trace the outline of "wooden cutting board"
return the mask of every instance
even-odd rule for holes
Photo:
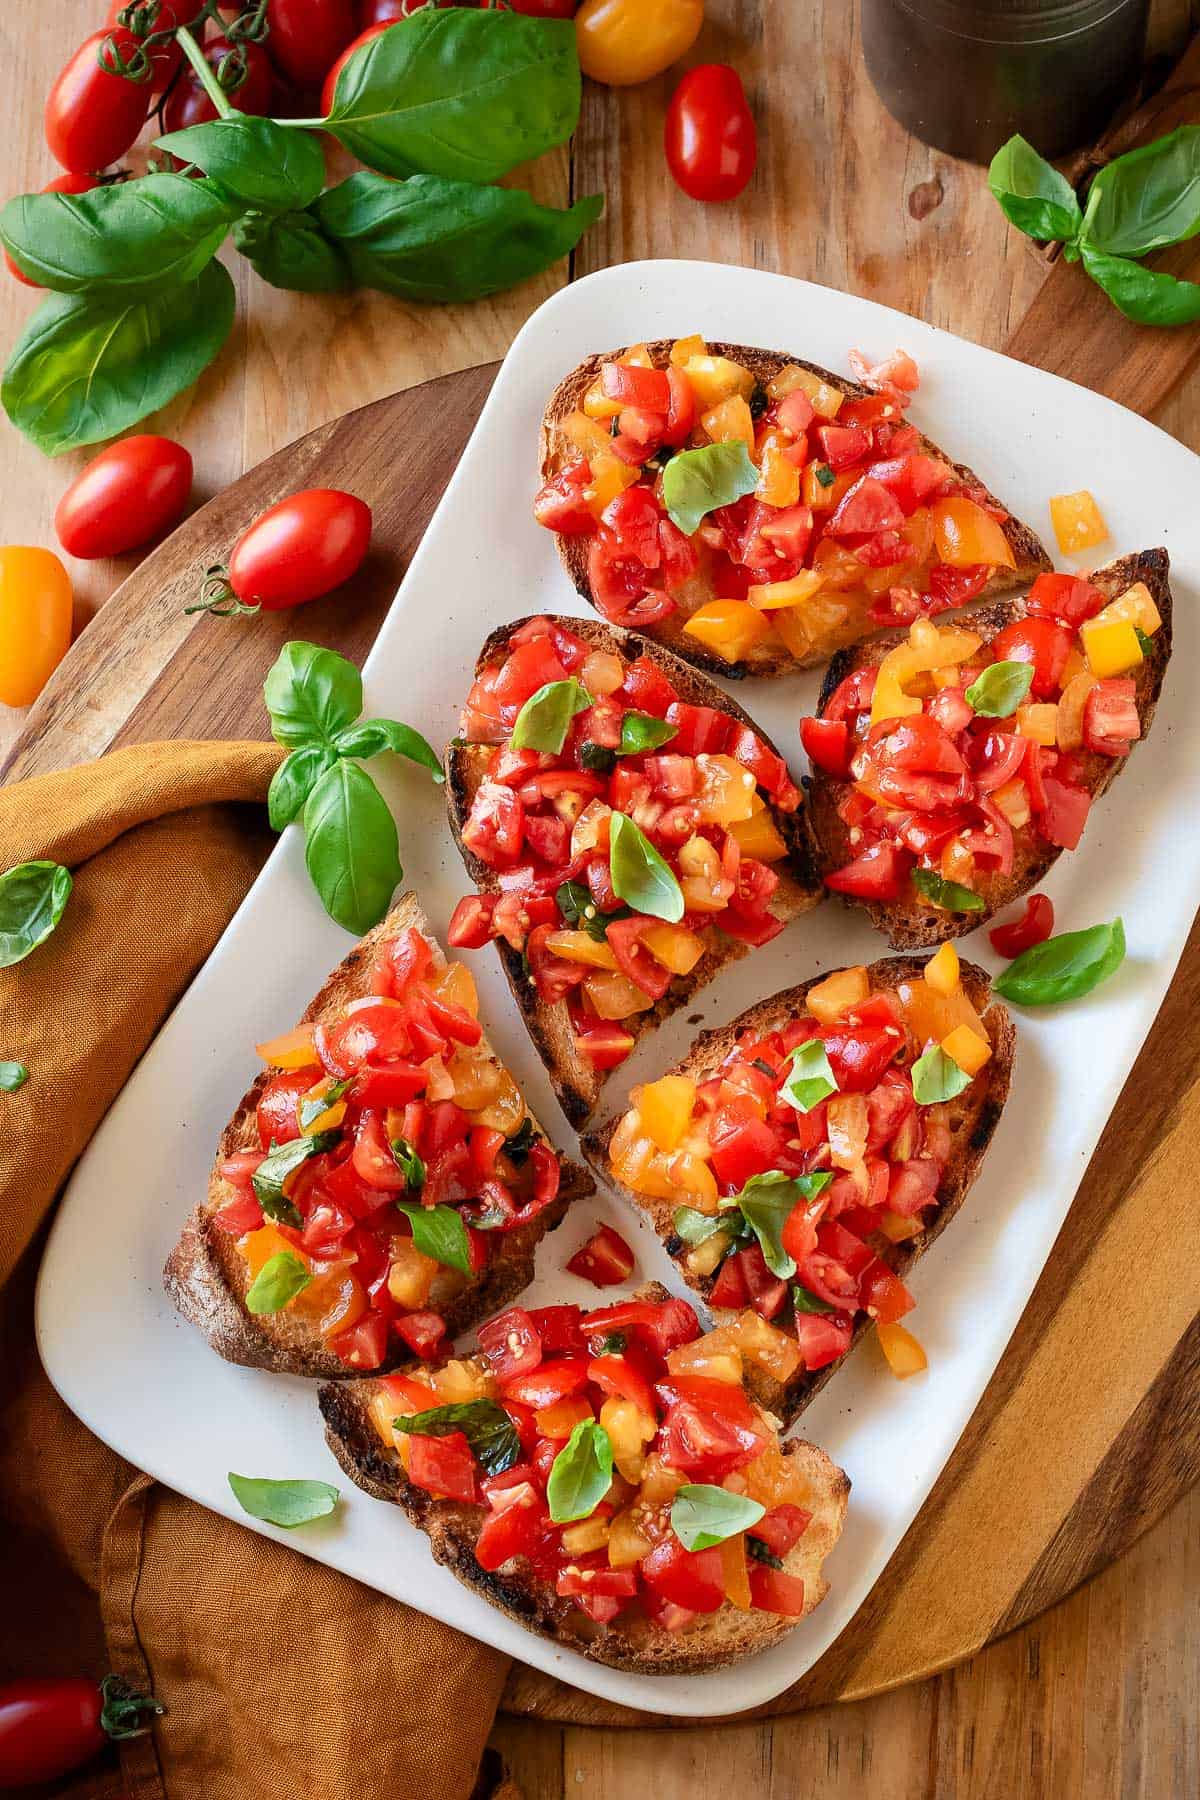
[[[1117,1556],[1171,1506],[1200,1473],[1200,1276],[1156,1254],[1161,1242],[1191,1242],[1187,1227],[1172,1240],[1169,1214],[1191,1190],[1191,1148],[1200,1119],[1200,1027],[1200,940],[1196,937],[1088,1174],[1059,1243],[1000,1369],[940,1482],[859,1617],[806,1680],[767,1710],[780,1711],[884,1688],[947,1666],[1046,1607]],[[260,685],[282,642],[300,632],[362,662],[495,376],[492,365],[442,378],[344,416],[276,454],[201,509],[131,574],[69,654],[34,709],[6,770],[10,780],[85,759],[110,747],[169,737],[268,737]],[[226,620],[184,617],[205,566],[224,557],[243,521],[288,492],[310,485],[343,486],[363,496],[375,511],[375,548],[351,591],[292,613]],[[517,1669],[505,1706],[544,1717],[599,1720],[634,1717],[527,1670]],[[1173,1071],[1169,1092],[1154,1074],[1166,1065]]]

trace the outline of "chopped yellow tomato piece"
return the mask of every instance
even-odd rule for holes
[[[685,926],[664,923],[650,926],[643,931],[640,941],[643,947],[674,974],[683,975],[690,973],[704,954],[705,946],[701,938]]]
[[[798,365],[790,363],[766,383],[769,397],[773,400],[779,400],[798,390],[803,391],[808,397],[816,414],[826,420],[835,419],[845,397],[843,391]]]
[[[928,563],[933,555],[934,545],[934,531],[932,514],[928,508],[922,507],[915,510],[900,529],[900,535],[910,547],[913,561],[920,565]]]
[[[257,1046],[256,1053],[269,1066],[282,1069],[294,1069],[319,1066],[319,1059],[315,1046],[315,1025],[310,1021]]]
[[[782,444],[769,443],[764,445],[761,461],[761,475],[756,491],[756,498],[765,503],[780,508],[794,506],[799,502],[801,486],[801,469],[786,453]]]
[[[430,1381],[439,1400],[445,1403],[467,1402],[474,1399],[491,1397],[495,1390],[495,1382],[491,1375],[471,1359],[453,1358],[430,1376]]]
[[[1099,679],[1121,675],[1140,666],[1145,659],[1134,624],[1126,620],[1101,621],[1098,617],[1084,622],[1080,633],[1091,672]]]
[[[274,1256],[283,1252],[292,1252],[308,1268],[310,1260],[288,1239],[283,1236],[269,1220],[261,1227],[245,1235],[237,1241],[238,1252],[246,1259],[251,1280],[255,1279],[267,1262]]]
[[[941,1042],[942,1051],[967,1074],[974,1076],[990,1059],[992,1052],[990,1042],[980,1037],[968,1024],[959,1024]]]
[[[540,1436],[566,1440],[576,1424],[593,1418],[592,1404],[581,1394],[571,1395],[535,1412],[534,1423]]]
[[[731,396],[737,395],[748,401],[755,385],[755,378],[749,370],[727,358],[705,354],[690,357],[684,365],[684,371],[696,395],[698,403],[706,410],[714,407]]]
[[[740,394],[733,394],[702,414],[700,424],[712,442],[743,441],[749,452],[753,453],[755,440],[754,422],[746,399]]]
[[[914,1336],[898,1323],[878,1324],[876,1329],[881,1347],[893,1374],[899,1379],[905,1379],[926,1369],[928,1365],[925,1352]]]
[[[990,1041],[979,1014],[961,986],[952,994],[940,993],[921,977],[913,981],[900,983],[897,992],[913,1037],[919,1044],[940,1043],[961,1024],[967,1026],[986,1043]]]
[[[744,1533],[738,1533],[733,1536],[722,1540],[719,1546],[721,1562],[722,1586],[726,1599],[733,1605],[742,1610],[751,1610],[751,1601]]]
[[[825,578],[819,571],[804,570],[790,580],[751,586],[747,593],[747,602],[760,610],[769,611],[793,608],[809,600],[823,587]]]
[[[942,995],[950,995],[956,992],[960,984],[960,961],[952,942],[946,941],[925,965],[924,979],[929,986]]]
[[[346,1114],[347,1104],[344,1099],[325,1107],[305,1123],[301,1122],[300,1127],[302,1135],[309,1136],[339,1128]],[[301,1097],[305,1105],[318,1101],[334,1087],[333,1079],[327,1076]],[[300,1104],[297,1104],[297,1118],[300,1123]]]
[[[1056,739],[1058,747],[1063,750],[1075,750],[1081,748],[1083,741],[1083,720],[1087,697],[1097,682],[1096,675],[1086,669],[1071,678],[1066,684],[1057,706]]]
[[[687,910],[693,912],[723,912],[733,888],[724,878],[720,854],[712,843],[697,835],[687,840],[678,853],[678,862],[681,879],[680,884]]]
[[[478,1017],[478,996],[473,976],[464,963],[452,960],[429,976],[429,985],[437,997],[449,1003],[463,1007],[472,1017]]]
[[[647,1506],[656,1507],[672,1500],[679,1487],[688,1482],[688,1476],[683,1472],[667,1466],[658,1454],[653,1452],[646,1457],[641,1486],[641,1499]]]
[[[698,334],[692,334],[676,340],[672,346],[669,359],[672,365],[678,367],[684,367],[692,357],[703,357],[707,355],[707,344],[704,338]]]
[[[581,457],[588,459],[598,454],[610,452],[611,440],[609,432],[597,417],[592,417],[577,407],[562,423],[559,430]]]
[[[631,1097],[641,1117],[643,1127],[659,1150],[673,1151],[678,1147],[690,1123],[696,1099],[696,1084],[689,1077],[668,1075],[635,1089]]]
[[[722,1261],[732,1241],[731,1236],[723,1231],[718,1231],[688,1252],[685,1258],[685,1267],[690,1274],[702,1278],[714,1273]]]
[[[809,1509],[807,1504],[812,1498],[807,1481],[797,1471],[777,1443],[768,1446],[751,1462],[726,1480],[725,1485],[732,1491],[742,1492],[761,1503],[769,1510],[778,1505],[793,1504]]]
[[[397,1236],[392,1242],[391,1251],[392,1258],[388,1276],[388,1289],[393,1301],[409,1310],[420,1310],[425,1306],[440,1266],[436,1261],[418,1250],[411,1239]]]
[[[834,507],[839,497],[839,484],[843,481],[819,457],[807,463],[802,473],[801,501],[815,512],[829,511]],[[849,483],[842,486],[842,492]]]
[[[730,599],[720,599],[702,604],[686,622],[683,631],[731,663],[741,660],[771,635],[771,627],[762,614],[746,602]]]
[[[666,1366],[674,1376],[703,1377],[731,1385],[741,1384],[743,1374],[742,1353],[730,1342],[727,1329],[719,1328],[690,1343],[680,1346],[668,1353]]]
[[[549,933],[546,942],[546,948],[565,960],[603,969],[616,970],[619,966],[614,953],[606,941],[593,938],[586,931],[565,929]]]
[[[924,1227],[920,1216],[905,1216],[885,1210],[880,1216],[877,1228],[893,1243],[904,1242],[920,1234]]]
[[[595,517],[599,518],[611,501],[637,481],[639,470],[622,462],[610,452],[600,452],[590,460],[593,481],[584,489],[584,500]]]
[[[822,1024],[832,1024],[855,1006],[863,1004],[870,996],[869,974],[865,966],[857,965],[834,972],[809,990],[805,1004],[813,1016]]]
[[[788,854],[787,845],[776,827],[770,809],[761,803],[749,819],[732,822],[727,829],[737,843],[742,855],[767,863],[780,860]]]
[[[654,361],[646,343],[642,342],[629,348],[618,360],[625,365],[646,368],[654,367]]]
[[[966,497],[958,496],[936,500],[931,509],[934,542],[940,562],[959,568],[981,565],[1015,568],[1015,555],[1001,524],[981,506]]]
[[[617,416],[622,409],[621,403],[608,397],[604,392],[600,378],[585,392],[582,409],[585,416],[592,420],[607,420]]]
[[[621,1020],[647,1010],[654,1004],[653,1000],[628,977],[618,971],[599,969],[588,975],[583,984],[584,995],[598,1018],[609,1020]]]
[[[752,816],[757,795],[754,773],[729,755],[702,753],[695,758],[701,784],[697,800],[699,821],[704,824],[726,826]]]
[[[1015,831],[1022,829],[1030,822],[1031,808],[1029,790],[1025,781],[1017,777],[998,788],[991,797]]]
[[[1082,490],[1072,494],[1052,497],[1049,502],[1050,515],[1060,551],[1064,554],[1078,553],[1104,542],[1108,537],[1108,527],[1090,491]]]
[[[606,1518],[592,1517],[566,1527],[562,1532],[561,1540],[564,1550],[572,1556],[585,1554],[605,1548],[609,1540],[610,1524]]]
[[[718,1191],[715,1177],[706,1159],[692,1150],[685,1149],[669,1160],[667,1170],[672,1193],[683,1203],[713,1215],[718,1209]]]
[[[642,1512],[636,1504],[619,1513],[611,1520],[607,1545],[609,1563],[612,1568],[631,1567],[648,1555],[652,1547],[651,1540],[641,1528]]]
[[[912,624],[908,640],[889,651],[879,666],[872,704],[872,724],[888,718],[908,716],[922,710],[920,698],[905,691],[918,675],[967,662],[979,648],[982,640],[977,633],[958,627],[939,629],[928,620],[918,619]]]
[[[1095,624],[1126,620],[1148,636],[1153,636],[1162,626],[1161,616],[1145,582],[1137,582],[1099,612],[1091,622]]]
[[[1017,734],[1042,745],[1053,746],[1057,740],[1058,707],[1053,703],[1030,703],[1017,708],[1016,723]]]
[[[607,696],[615,692],[622,686],[625,676],[625,669],[621,658],[610,652],[593,651],[585,660],[579,672],[579,679],[588,694],[594,698]]]
[[[598,1421],[609,1437],[612,1448],[614,1464],[624,1479],[636,1484],[642,1480],[645,1464],[645,1446],[655,1437],[658,1427],[656,1421],[631,1401],[614,1397],[604,1400]]]
[[[788,1381],[799,1368],[802,1360],[798,1343],[793,1336],[772,1325],[749,1307],[721,1330],[740,1351],[745,1359],[782,1383]]]

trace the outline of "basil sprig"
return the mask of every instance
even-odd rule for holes
[[[516,717],[510,739],[512,749],[526,749],[555,754],[561,752],[574,717],[591,706],[591,698],[579,682],[572,677],[545,684],[526,700]]]
[[[1078,261],[1124,315],[1142,324],[1175,325],[1200,319],[1200,285],[1143,267],[1137,259],[1159,249],[1191,238],[1200,232],[1200,126],[1185,125],[1152,143],[1116,157],[1094,176],[1083,212],[1069,183],[1020,136],[1012,137],[995,155],[989,170],[989,186],[1008,218],[1025,234],[1040,241],[1061,241],[1066,260]]]
[[[25,1065],[17,1061],[0,1061],[0,1091],[11,1093],[20,1089],[29,1078],[29,1072]]]
[[[712,1547],[750,1528],[761,1520],[767,1510],[762,1503],[714,1485],[688,1483],[676,1490],[671,1509],[671,1527],[687,1551],[697,1551]]]
[[[256,1315],[267,1315],[279,1312],[312,1283],[312,1273],[294,1252],[286,1250],[277,1253],[266,1261],[247,1292],[245,1302],[248,1311]]]
[[[303,1222],[299,1211],[283,1190],[287,1179],[309,1158],[333,1148],[340,1135],[336,1130],[300,1137],[283,1144],[272,1144],[268,1153],[252,1174],[252,1187],[266,1217],[277,1223],[285,1223],[299,1229]]]
[[[669,866],[632,819],[615,810],[610,817],[610,874],[614,893],[635,911],[668,922],[677,923],[682,919],[685,909],[684,897],[679,883]]]
[[[333,1512],[339,1500],[339,1490],[331,1484],[313,1480],[277,1480],[247,1477],[230,1472],[227,1478],[232,1491],[245,1512],[256,1518],[287,1529],[312,1522]]]
[[[1002,661],[987,666],[965,692],[965,698],[980,717],[1010,717],[1026,699],[1032,684],[1034,669],[1032,662]]]
[[[932,1045],[912,1064],[911,1077],[913,1096],[918,1105],[934,1105],[953,1099],[970,1085],[973,1076],[962,1068],[938,1045]]]
[[[919,893],[937,908],[953,912],[978,911],[985,910],[985,901],[980,895],[960,884],[942,877],[937,871],[918,867],[912,871],[913,882]]]
[[[630,908],[625,906],[603,914],[596,905],[590,889],[585,884],[569,880],[558,887],[555,898],[560,914],[570,926],[584,931],[597,942],[605,941],[609,924],[620,918],[629,916]]]
[[[613,1468],[613,1451],[607,1431],[595,1420],[585,1420],[577,1424],[551,1467],[546,1493],[551,1520],[555,1523],[566,1523],[588,1517],[606,1496],[612,1484]]]
[[[758,484],[759,472],[752,461],[744,441],[737,439],[684,451],[673,457],[664,470],[662,480],[663,502],[673,523],[688,536],[694,533],[707,514],[753,492]]]
[[[20,864],[0,874],[0,967],[12,966],[31,954],[54,930],[63,916],[73,885],[71,873],[57,862],[42,859]]]
[[[992,983],[993,991],[1004,998],[1026,1006],[1048,1005],[1084,996],[1111,976],[1124,960],[1126,945],[1123,921],[1119,919],[1078,931],[1054,936],[1020,954]]]
[[[796,1274],[797,1265],[782,1243],[782,1231],[797,1205],[814,1201],[834,1179],[830,1171],[817,1171],[794,1178],[776,1170],[752,1176],[737,1196],[724,1199],[719,1204],[724,1212],[736,1208],[759,1241],[767,1267],[779,1279],[788,1280]]]
[[[797,1045],[790,1054],[791,1070],[779,1089],[780,1095],[800,1112],[806,1114],[831,1095],[837,1092],[837,1087],[824,1042],[819,1038],[814,1038]]]
[[[424,1188],[427,1172],[425,1161],[411,1143],[402,1136],[391,1140],[392,1155],[398,1167],[404,1175],[408,1192],[417,1194]]]
[[[426,1206],[397,1202],[398,1208],[410,1222],[414,1244],[417,1250],[440,1264],[470,1275],[472,1271],[466,1227],[460,1213],[451,1205]]]
[[[408,1435],[443,1437],[460,1432],[466,1437],[473,1454],[488,1476],[504,1473],[521,1459],[520,1440],[512,1418],[495,1400],[482,1398],[472,1401],[446,1404],[411,1415],[400,1415],[393,1420],[393,1427]]]

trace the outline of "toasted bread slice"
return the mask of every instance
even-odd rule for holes
[[[213,1225],[213,1215],[238,1195],[221,1173],[221,1164],[236,1152],[260,1148],[255,1108],[273,1070],[258,1074],[221,1136],[206,1198],[192,1212],[164,1270],[164,1286],[180,1312],[203,1331],[214,1349],[229,1361],[295,1375],[345,1380],[359,1373],[328,1350],[312,1326],[286,1311],[254,1316],[244,1307],[251,1276],[234,1238]],[[535,1248],[545,1233],[560,1224],[571,1201],[594,1191],[594,1181],[584,1169],[561,1158],[561,1185],[555,1200],[532,1220],[500,1237],[498,1251],[482,1275],[463,1285],[463,1278],[448,1268],[439,1275],[427,1304],[442,1315],[451,1339],[511,1300],[532,1280]],[[436,967],[446,963],[415,896],[407,893],[331,974],[303,1016],[305,1021],[330,1021],[340,1016],[348,1003],[366,994],[374,955],[381,942],[414,927],[434,945]],[[382,1368],[391,1369],[413,1362],[412,1353],[401,1343],[391,1348]],[[534,1119],[537,1136],[547,1136]]]
[[[486,1508],[435,1497],[409,1481],[397,1453],[384,1445],[368,1414],[374,1381],[323,1385],[318,1394],[329,1447],[348,1477],[371,1496],[397,1504],[428,1537],[434,1557],[467,1586],[527,1628],[608,1666],[651,1675],[702,1673],[767,1649],[787,1636],[799,1618],[738,1609],[727,1603],[681,1632],[673,1632],[643,1616],[598,1625],[535,1573],[522,1558],[514,1558],[494,1572],[484,1570],[475,1558],[474,1547]],[[829,1592],[822,1565],[842,1533],[850,1489],[850,1479],[822,1450],[801,1440],[782,1446],[791,1467],[807,1487],[811,1524],[783,1560],[786,1572],[805,1581],[805,1617]],[[639,1297],[667,1300],[666,1289],[649,1283]]]
[[[1015,1046],[1015,1026],[1005,1006],[991,996],[989,978],[982,968],[964,961],[961,965],[962,989],[986,1025],[993,1051],[982,1072],[958,1098],[943,1107],[954,1143],[937,1194],[937,1210],[919,1234],[897,1245],[876,1232],[869,1245],[902,1279],[957,1213],[977,1175],[1008,1096]],[[757,1004],[721,1028],[700,1033],[688,1055],[668,1073],[687,1076],[699,1083],[714,1075],[746,1031],[762,1037],[805,1012],[808,991],[829,977],[819,976]],[[746,1385],[756,1401],[789,1423],[799,1415],[840,1365],[840,1360],[810,1373],[801,1368],[785,1386],[750,1367]],[[674,1203],[631,1192],[622,1186],[621,1192],[648,1215],[688,1285],[707,1300],[717,1275],[695,1276],[686,1267],[687,1244],[674,1232]],[[868,966],[871,990],[893,989],[920,976],[929,958],[907,956],[884,959]],[[582,1141],[583,1153],[602,1177],[613,1184],[607,1149],[619,1121],[615,1120]],[[852,1346],[874,1327],[864,1313],[856,1321]],[[731,1312],[717,1312],[719,1323],[734,1316]]]
[[[502,939],[495,940],[512,991],[568,1119],[578,1128],[594,1110],[606,1076],[577,1051],[565,1003],[547,1005],[540,1000],[520,953]],[[778,755],[776,747],[746,711],[707,678],[642,636],[591,620],[572,618],[558,621],[597,650],[611,652],[629,663],[645,655],[665,674],[685,703],[719,709],[752,729]],[[772,865],[781,878],[769,909],[788,922],[818,904],[825,894],[812,855],[801,808],[790,814],[773,809],[774,822],[789,848],[788,858]],[[483,892],[498,892],[497,873],[473,855],[463,841],[462,830],[493,747],[455,741],[446,751],[447,801],[451,829],[472,879]],[[675,978],[666,994],[650,1009],[623,1022],[636,1039],[663,1022],[729,962],[747,953],[746,946],[711,928],[706,933],[710,947],[689,975]],[[498,659],[512,634],[528,621],[519,619],[489,635],[477,661],[477,673]]]
[[[976,929],[999,911],[1035,889],[1062,852],[1027,829],[1016,833],[1014,867],[1007,876],[979,869],[971,884],[984,900],[985,908],[960,915],[935,908],[914,894],[911,900],[896,902],[848,901],[863,908],[893,948],[907,950],[933,946]],[[1087,577],[1111,600],[1141,581],[1151,593],[1162,620],[1135,678],[1142,741],[1149,733],[1172,648],[1172,598],[1168,582],[1169,558],[1164,548],[1123,556]],[[815,768],[808,789],[807,818],[813,841],[813,853],[823,875],[844,866],[856,853],[837,809],[849,785]],[[838,655],[829,666],[817,708],[821,712],[841,681],[859,669],[877,666],[889,651],[908,637],[905,631],[895,631]],[[1007,625],[1026,616],[1024,599],[1018,596],[962,613],[960,622],[990,641]],[[1083,779],[1094,799],[1105,793],[1124,765],[1124,758],[1080,752]]]
[[[651,629],[652,638],[695,666],[729,678],[774,676],[801,668],[817,667],[829,659],[825,649],[796,660],[779,639],[760,647],[746,660],[729,662],[683,631],[687,620],[699,606],[719,596],[703,569],[676,597],[678,610]],[[582,404],[583,397],[596,381],[602,364],[621,354],[616,350],[592,355],[570,372],[554,391],[544,415],[539,440],[540,479],[548,480],[579,459],[579,452],[561,432],[563,421]],[[763,386],[788,365],[796,365],[853,398],[874,398],[874,390],[788,353],[714,341],[708,345],[710,355],[726,358],[749,370]],[[983,592],[986,597],[1006,593],[1028,584],[1038,572],[1051,570],[1052,562],[1043,544],[1029,527],[1008,513],[1002,526],[1016,562],[1013,569],[997,568]],[[588,574],[588,537],[558,535],[559,554],[576,590],[588,603],[596,605]],[[980,490],[987,503],[1003,509],[1004,503],[986,490],[976,474],[922,435],[918,450],[951,465],[962,482]],[[668,365],[673,340],[663,339],[646,344],[656,368]],[[866,634],[860,625],[848,642]]]

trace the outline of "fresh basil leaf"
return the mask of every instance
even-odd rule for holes
[[[610,773],[615,766],[618,752],[611,748],[590,742],[582,742],[579,747],[579,759],[581,766],[591,772],[605,774]]]
[[[675,1208],[672,1219],[674,1232],[688,1244],[699,1245],[718,1233],[729,1229],[728,1221],[719,1216],[710,1215],[689,1207]]]
[[[1119,917],[1112,922],[1050,938],[1020,954],[992,983],[993,992],[1004,998],[1026,1006],[1048,1005],[1084,996],[1113,974],[1125,958],[1126,945],[1123,922]]]
[[[179,129],[155,140],[155,147],[204,172],[242,208],[281,212],[305,208],[320,195],[325,183],[325,164],[318,138],[268,119],[238,112],[225,119],[217,119]]]
[[[837,477],[833,469],[827,464],[820,464],[816,467],[815,474],[817,482],[824,488],[832,487],[836,482]]]
[[[912,872],[913,882],[919,893],[937,908],[953,912],[981,911],[985,909],[985,901],[981,896],[962,885],[944,878],[936,871],[917,867]]]
[[[316,783],[336,762],[336,751],[323,744],[304,744],[291,751],[275,771],[268,790],[268,817],[272,830],[281,831],[299,815],[309,794]]]
[[[780,1095],[802,1113],[808,1113],[838,1089],[824,1043],[819,1037],[797,1045],[790,1055],[791,1071],[779,1088]]]
[[[15,1061],[0,1061],[0,1091],[12,1093],[21,1088],[29,1078],[29,1071],[22,1063]]]
[[[1125,316],[1138,323],[1165,327],[1193,322],[1200,317],[1200,284],[1148,269],[1136,262],[1098,251],[1085,241],[1081,247],[1084,268]]]
[[[622,719],[620,748],[616,753],[621,756],[640,754],[657,750],[672,740],[678,734],[678,727],[652,715],[636,712],[627,712]]]
[[[304,806],[306,867],[329,916],[360,938],[384,917],[403,876],[395,820],[372,778],[356,763],[340,759],[315,785]]]
[[[197,379],[224,345],[234,321],[234,285],[223,265],[214,259],[188,285],[121,302],[81,295],[51,295],[30,319],[5,370],[0,398],[11,422],[39,448],[50,456],[115,436],[168,403]]]
[[[278,1480],[251,1478],[229,1472],[229,1485],[244,1511],[253,1517],[288,1529],[314,1521],[333,1512],[339,1498],[339,1490],[328,1483],[310,1480]]]
[[[613,1451],[607,1432],[595,1420],[585,1420],[577,1424],[551,1467],[546,1493],[551,1520],[558,1525],[588,1517],[606,1496],[612,1484],[613,1468]]]
[[[359,717],[363,704],[362,680],[358,668],[335,652],[300,640],[286,642],[266,678],[263,691],[274,739],[289,748],[317,743],[337,748],[336,738]]]
[[[1150,655],[1154,649],[1153,637],[1139,627],[1135,626],[1135,634],[1144,657]]]
[[[622,813],[615,811],[610,815],[610,875],[614,893],[637,912],[672,923],[680,922],[685,910],[682,889],[669,866],[634,822]]]
[[[693,534],[708,513],[753,492],[759,480],[759,471],[752,462],[745,443],[738,439],[682,452],[671,459],[663,473],[662,482],[663,500],[672,522],[687,535]]]
[[[602,195],[587,196],[564,211],[539,205],[522,189],[494,187],[418,174],[401,183],[361,170],[324,194],[313,209],[323,237],[341,254],[355,283],[416,302],[461,302],[474,300],[514,286],[567,256],[604,209]]]
[[[592,698],[574,677],[545,684],[529,697],[518,713],[511,734],[511,746],[515,749],[528,749],[556,755],[562,750],[573,718],[590,707]]]
[[[973,1076],[959,1066],[940,1046],[935,1044],[930,1046],[913,1064],[910,1071],[913,1095],[918,1105],[927,1106],[943,1103],[956,1097],[970,1085]]]
[[[360,721],[338,733],[335,739],[335,747],[339,754],[361,760],[367,760],[383,752],[391,752],[406,758],[428,770],[437,784],[444,784],[444,774],[436,753],[423,735],[410,726],[393,720],[381,718]]]
[[[67,294],[86,294],[90,301],[112,305],[183,286],[194,281],[219,250],[238,209],[210,183],[168,172],[99,187],[78,195],[47,193],[18,196],[0,210],[0,241],[21,270],[41,287]]]
[[[413,1145],[403,1137],[398,1137],[391,1140],[391,1148],[394,1160],[405,1177],[407,1191],[415,1195],[422,1191],[426,1182],[427,1170],[425,1162]]]
[[[247,1310],[254,1315],[271,1315],[283,1310],[293,1298],[310,1285],[313,1279],[312,1273],[294,1252],[286,1250],[275,1254],[264,1264],[246,1294],[245,1303]]]
[[[1003,661],[987,666],[965,692],[966,699],[979,716],[1000,718],[1011,716],[1026,699],[1032,684],[1034,667],[1031,662]]]
[[[354,1076],[333,1083],[320,1094],[302,1096],[298,1107],[298,1119],[302,1132],[306,1132],[316,1121],[343,1099],[353,1084]]]
[[[801,1283],[793,1283],[791,1291],[794,1311],[798,1314],[826,1314],[836,1310],[833,1306],[821,1300]]]
[[[504,1152],[516,1167],[523,1166],[528,1158],[536,1137],[532,1120],[527,1113],[516,1132],[507,1139],[503,1147]]]
[[[393,1427],[409,1435],[444,1437],[460,1432],[466,1437],[473,1454],[488,1476],[502,1474],[521,1460],[520,1440],[511,1416],[495,1401],[486,1397],[471,1401],[446,1404],[416,1414],[399,1416],[393,1420]]]
[[[676,1536],[688,1551],[697,1551],[710,1548],[750,1528],[761,1520],[766,1510],[762,1503],[714,1485],[687,1483],[676,1491],[671,1508],[671,1524]]]
[[[626,1333],[615,1331],[604,1336],[600,1341],[598,1355],[621,1354],[627,1347],[628,1341]]]
[[[451,1205],[426,1206],[409,1204],[397,1201],[398,1210],[410,1221],[414,1245],[419,1252],[444,1266],[453,1268],[468,1276],[472,1273],[469,1245],[465,1224],[459,1212]]]
[[[252,1179],[253,1190],[261,1205],[265,1217],[277,1223],[285,1223],[299,1229],[303,1222],[299,1211],[283,1190],[287,1178],[309,1158],[332,1148],[338,1140],[339,1132],[331,1131],[299,1138],[280,1145],[273,1143],[267,1155],[254,1172]]]
[[[1122,257],[1139,257],[1162,247],[1185,241],[1200,232],[1200,126],[1185,125],[1149,144],[1122,154],[1100,169],[1092,180],[1084,223],[1084,239],[1098,250]]]
[[[65,867],[51,860],[36,860],[17,865],[0,875],[0,967],[11,966],[23,960],[51,934],[61,920],[72,890],[73,878]]]
[[[768,1268],[777,1278],[788,1280],[796,1274],[796,1262],[783,1247],[782,1232],[796,1206],[814,1200],[834,1179],[828,1170],[791,1178],[779,1171],[769,1171],[751,1178],[736,1199],[721,1202],[725,1208],[736,1206],[758,1239]]]
[[[328,293],[341,291],[353,285],[350,270],[340,248],[329,240],[311,211],[299,210],[278,214],[249,211],[233,225],[233,240],[240,253],[247,258],[261,278],[273,286],[286,291]]]
[[[762,1539],[750,1534],[746,1540],[746,1549],[748,1554],[756,1560],[773,1569],[780,1570],[784,1568],[784,1560],[771,1551]]]
[[[420,11],[362,46],[341,69],[325,126],[360,162],[388,176],[407,176],[419,171],[467,182],[492,183],[523,161],[534,158],[570,137],[578,121],[581,84],[573,23],[485,11],[427,9]]]
[[[989,187],[1008,219],[1028,236],[1042,241],[1074,238],[1082,223],[1082,215],[1073,189],[1064,176],[1037,153],[1024,137],[1017,135],[1008,140],[993,157],[988,174]]]
[[[618,919],[629,916],[629,907],[623,907],[607,913],[601,913],[595,904],[591,891],[585,884],[569,880],[556,890],[556,901],[560,912],[568,924],[584,931],[597,942],[606,940],[608,925]]]

